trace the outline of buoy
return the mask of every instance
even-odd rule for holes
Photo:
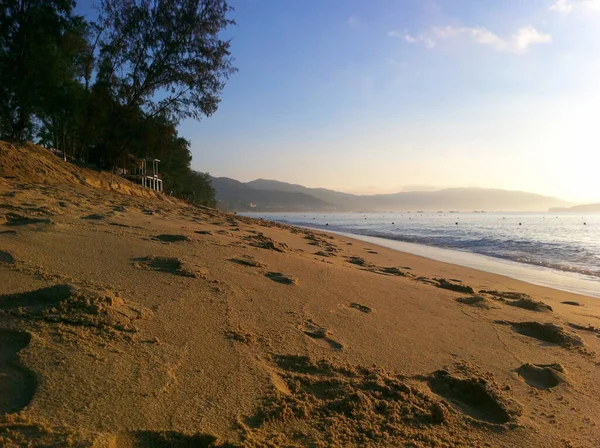
[[[522,224],[523,223],[519,223],[520,227]]]

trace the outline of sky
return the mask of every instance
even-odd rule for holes
[[[232,40],[231,50],[238,72],[227,82],[217,113],[199,122],[189,120],[181,123],[180,134],[191,141],[194,169],[244,181],[263,178],[363,194],[455,187],[479,187],[513,189],[555,196],[575,202],[600,202],[600,0],[230,0],[236,25],[224,34]]]

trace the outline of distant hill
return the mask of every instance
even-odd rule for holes
[[[551,212],[563,212],[586,213],[600,213],[600,203],[596,204],[581,205],[570,207],[555,207],[550,209]]]
[[[493,189],[471,188],[457,188],[434,191],[416,191],[377,195],[356,195],[319,188],[311,188],[279,181],[260,179],[245,183],[228,178],[211,178],[221,207],[236,211],[278,211],[333,212],[410,211],[451,211],[545,211],[553,207],[566,207],[571,204],[559,199],[525,192]]]
[[[360,196],[339,192],[322,188],[310,188],[299,185],[286,183],[278,181],[261,179],[258,179],[244,184],[250,187],[259,190],[273,190],[289,192],[301,193],[313,196],[327,203],[331,206],[337,209],[348,210],[353,210],[357,208],[357,200]]]
[[[335,207],[331,204],[311,195],[300,192],[273,190],[260,190],[250,187],[246,184],[233,179],[223,177],[217,178],[212,177],[211,180],[212,184],[216,191],[216,198],[218,203],[221,208],[232,211],[307,211],[334,211]]]

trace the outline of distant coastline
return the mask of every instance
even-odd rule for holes
[[[580,205],[569,207],[554,207],[549,209],[550,212],[557,213],[579,213],[577,212],[586,213],[600,213],[600,203],[595,203],[597,204],[592,204]]]
[[[454,188],[431,191],[405,191],[392,194],[357,195],[319,188],[310,188],[278,181],[259,179],[249,182],[240,182],[234,179],[223,177],[211,177],[211,183],[215,190],[219,208],[227,211],[261,213],[291,212],[314,213],[352,212],[361,213],[413,212],[428,213],[446,210],[453,212],[546,212],[552,208],[567,208],[573,204],[558,198],[520,191],[482,188]]]

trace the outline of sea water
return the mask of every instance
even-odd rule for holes
[[[532,283],[600,297],[600,214],[542,213],[496,213],[406,212],[402,213],[337,213],[331,214],[275,213],[245,214],[249,216],[295,225],[342,233],[376,244],[442,261],[449,262],[505,275]]]

